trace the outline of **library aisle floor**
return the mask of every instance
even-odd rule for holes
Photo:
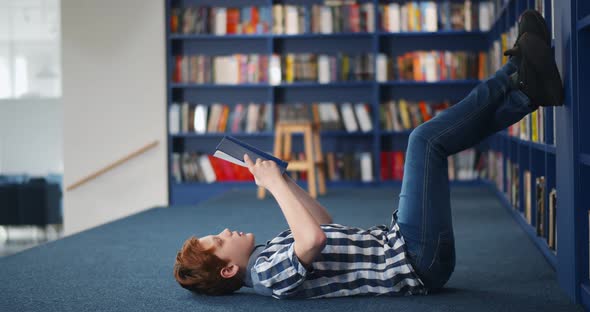
[[[232,296],[212,297],[194,295],[179,286],[173,278],[172,269],[177,250],[190,235],[202,236],[218,232],[226,228],[255,233],[257,244],[265,242],[287,228],[287,224],[272,195],[261,201],[256,198],[256,189],[254,183],[251,188],[231,191],[193,206],[159,207],[12,255],[0,259],[0,311],[296,311],[583,311],[582,306],[571,304],[558,287],[555,272],[509,213],[486,187],[452,187],[453,220],[455,229],[457,262],[455,271],[443,292],[426,296],[392,297],[349,297],[313,300],[279,300],[254,294],[251,289],[243,288]],[[318,200],[330,210],[335,223],[365,228],[378,224],[390,224],[392,210],[397,206],[399,187],[332,189]]]

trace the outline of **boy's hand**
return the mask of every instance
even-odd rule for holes
[[[263,160],[257,157],[256,163],[252,162],[252,161],[247,154],[244,154],[244,160],[249,170],[253,175],[255,179],[256,185],[264,187],[271,192],[271,188],[276,185],[280,182],[284,182],[280,170],[278,166],[274,161],[270,160]]]

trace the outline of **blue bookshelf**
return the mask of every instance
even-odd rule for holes
[[[374,182],[366,183],[352,181],[330,182],[328,187],[371,185],[397,185],[402,181],[379,181],[380,154],[381,149],[405,150],[410,131],[380,131],[379,126],[379,106],[382,101],[400,98],[411,100],[434,100],[445,99],[456,100],[462,98],[477,84],[479,80],[450,80],[433,82],[394,81],[378,82],[373,79],[366,81],[343,81],[324,84],[304,82],[282,83],[277,85],[263,84],[245,84],[233,85],[178,83],[172,82],[173,55],[184,54],[222,55],[237,53],[283,54],[290,53],[324,53],[371,54],[384,53],[395,56],[414,50],[446,50],[483,51],[487,42],[488,32],[474,31],[409,32],[393,33],[382,32],[378,26],[379,19],[375,18],[375,31],[358,33],[306,34],[291,35],[270,33],[245,35],[180,34],[171,32],[170,25],[171,12],[173,8],[204,5],[209,6],[239,7],[245,5],[269,6],[273,4],[301,4],[324,3],[316,0],[261,0],[244,2],[228,0],[219,1],[207,0],[166,0],[167,84],[168,92],[167,105],[182,100],[205,103],[217,102],[234,103],[243,100],[265,103],[282,103],[332,101],[336,103],[362,101],[371,105],[373,131],[366,133],[361,132],[351,133],[344,131],[321,131],[324,151],[338,151],[342,152],[367,151],[372,153]],[[235,187],[251,186],[251,183],[236,182],[204,183],[176,183],[169,173],[169,204],[185,204],[194,203],[200,198]],[[193,133],[180,133],[168,136],[168,164],[171,169],[171,153],[178,151],[197,151],[211,153],[224,133],[197,134]],[[272,150],[273,133],[237,133],[231,134],[266,150]],[[375,17],[379,16],[378,8],[379,0],[362,0],[358,3],[373,3]],[[294,149],[302,146],[296,135],[293,143]]]
[[[590,108],[586,105],[590,98],[590,91],[587,87],[590,77],[590,62],[583,57],[590,49],[590,2],[582,0],[561,1],[553,0],[542,0],[545,10],[545,17],[554,36],[552,43],[556,60],[564,82],[566,96],[564,106],[553,108],[545,108],[544,120],[545,124],[544,143],[535,142],[508,135],[506,131],[497,132],[487,140],[488,148],[502,153],[503,157],[502,167],[505,173],[509,162],[519,165],[519,195],[517,208],[512,204],[508,196],[508,179],[504,173],[501,187],[490,181],[484,182],[490,186],[556,272],[560,286],[573,302],[584,305],[586,309],[590,309],[589,249],[590,195],[586,190],[590,189],[590,141],[583,137],[590,129],[582,121],[586,116],[590,117]],[[546,209],[549,202],[547,189],[555,188],[557,192],[556,221],[556,251],[549,247],[547,238],[537,234],[535,227],[541,220],[546,227],[549,219],[539,220],[534,212],[529,223],[523,210],[526,199],[522,191],[524,171],[530,171],[532,180],[539,176],[544,176],[546,188],[545,197]],[[490,32],[490,40],[496,39],[504,32],[512,27],[516,18],[527,8],[534,8],[537,1],[531,0],[511,0],[505,1]],[[535,202],[534,187],[531,191],[531,201]]]

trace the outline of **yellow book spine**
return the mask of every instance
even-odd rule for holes
[[[537,110],[536,110],[531,113],[531,127],[532,141],[534,142],[538,142],[538,127],[537,123],[538,119],[538,115]]]
[[[286,57],[286,71],[285,76],[286,82],[290,83],[294,81],[294,58],[293,54],[288,54]]]
[[[404,129],[410,129],[411,127],[408,110],[407,104],[405,100],[401,99],[399,102],[399,108],[402,119]]]

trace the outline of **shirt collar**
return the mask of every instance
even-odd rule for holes
[[[251,254],[249,258],[249,259],[245,274],[244,281],[245,286],[252,288],[253,287],[251,275],[251,270],[255,263],[256,259],[257,259],[259,254],[263,251],[265,246],[264,244],[259,244],[261,245],[256,245]]]

